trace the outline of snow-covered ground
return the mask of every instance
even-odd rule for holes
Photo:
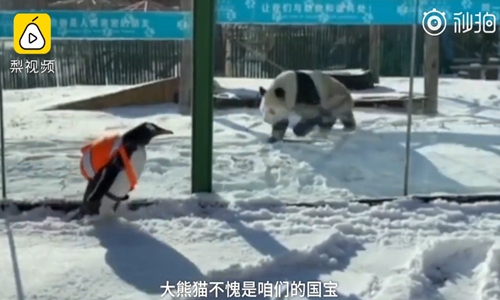
[[[406,118],[404,114],[367,110],[355,111],[360,130],[347,136],[337,129],[329,139],[312,142],[268,145],[264,141],[270,130],[255,110],[236,110],[217,113],[214,126],[214,179],[217,196],[194,198],[189,195],[190,159],[190,119],[175,113],[174,107],[165,106],[122,108],[100,112],[40,111],[61,101],[72,101],[121,87],[69,87],[4,92],[6,135],[7,190],[9,198],[35,200],[50,198],[80,199],[84,186],[78,171],[79,146],[106,131],[124,130],[147,119],[174,131],[176,136],[156,140],[150,147],[148,164],[133,198],[161,198],[163,204],[133,212],[122,212],[124,220],[103,220],[106,226],[63,222],[56,213],[41,209],[17,216],[0,216],[10,222],[0,225],[0,299],[159,299],[165,282],[202,281],[237,281],[248,286],[250,281],[292,282],[321,281],[338,281],[338,295],[346,299],[423,300],[500,299],[500,204],[457,205],[448,203],[418,204],[405,199],[375,207],[347,202],[353,198],[367,196],[399,196],[403,189]],[[443,78],[440,82],[440,115],[433,118],[414,116],[412,142],[411,193],[483,193],[500,191],[500,165],[500,83]],[[222,86],[254,88],[268,83],[264,80],[221,80]],[[408,89],[408,80],[400,78],[383,79],[381,85],[403,92]],[[282,205],[295,201],[306,202],[328,201],[335,204],[328,207],[302,208]],[[228,202],[227,209],[200,209],[198,201]],[[423,80],[416,79],[417,92],[422,92]]]

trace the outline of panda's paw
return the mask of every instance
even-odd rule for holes
[[[320,126],[319,131],[319,132],[322,137],[326,137],[327,136],[332,132],[332,128],[321,128]]]
[[[267,142],[273,144],[271,143],[275,143],[281,140],[279,140],[279,139],[273,136],[272,136],[268,138],[267,141]]]
[[[299,121],[293,128],[293,130],[294,134],[298,137],[304,137],[313,131],[314,128],[317,124],[316,120],[304,120],[306,119]]]
[[[288,119],[285,119],[273,125],[272,131],[271,134],[270,142],[274,142],[283,140],[284,137],[289,123]]]
[[[344,126],[343,129],[344,132],[352,132],[356,130],[356,127],[354,126]]]
[[[343,130],[347,132],[351,132],[356,130],[357,125],[353,115],[352,116],[352,112],[349,113],[345,115],[341,118],[341,122],[343,126]]]

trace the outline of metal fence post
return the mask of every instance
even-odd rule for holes
[[[213,130],[213,110],[214,50],[214,32],[216,19],[215,12],[216,0],[195,0],[193,4],[193,82],[194,86],[193,91],[192,116],[192,164],[191,169],[192,193],[206,192],[208,193],[212,192]]]
[[[7,196],[6,181],[5,158],[5,143],[4,124],[4,120],[3,97],[3,71],[1,67],[0,68],[0,74],[2,75],[0,79],[0,157],[1,155],[0,161],[1,165],[2,183],[2,199],[6,200]]]
[[[415,18],[414,23],[412,27],[412,35],[411,50],[410,63],[409,86],[409,96],[407,108],[407,128],[406,132],[405,155],[404,183],[404,196],[408,196],[409,192],[409,175],[411,168],[411,143],[412,121],[413,108],[414,88],[415,59],[416,55],[416,48],[417,30],[419,15],[419,0],[415,1]]]

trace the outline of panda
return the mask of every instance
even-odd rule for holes
[[[289,115],[294,113],[300,116],[300,121],[294,126],[293,130],[296,136],[307,136],[317,125],[324,134],[330,131],[339,118],[345,131],[352,131],[356,129],[356,122],[353,113],[354,102],[351,93],[342,83],[330,76],[320,71],[303,71],[287,70],[279,74],[268,89],[260,87],[259,92],[261,96],[260,110],[263,115],[264,122],[272,125],[272,132],[268,142],[276,142],[283,139],[289,124]]]

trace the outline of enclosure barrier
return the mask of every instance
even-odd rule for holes
[[[349,25],[355,24],[376,25],[397,24],[412,25],[412,49],[410,65],[410,83],[405,165],[403,195],[426,203],[438,199],[460,203],[468,203],[480,201],[500,201],[500,195],[458,195],[408,196],[409,173],[411,166],[411,153],[409,152],[411,140],[411,107],[413,99],[413,78],[415,70],[416,35],[422,13],[431,9],[425,4],[415,3],[415,7],[406,7],[403,11],[399,1],[391,8],[384,2],[369,0],[360,1],[366,9],[344,14],[348,18],[335,18],[336,10],[328,11],[311,10],[311,13],[296,13],[292,12],[288,15],[266,8],[261,0],[249,1],[231,0],[218,7],[218,18],[220,22],[228,24],[238,23],[287,24],[305,24],[309,25],[334,23]],[[213,89],[213,49],[216,0],[198,0],[194,1],[193,16],[193,79],[194,85],[193,90],[192,115],[193,120],[192,133],[192,193],[212,193],[213,109],[212,93]],[[107,36],[102,38],[186,39],[190,37],[190,15],[185,13],[143,13],[148,14],[159,23],[153,24],[159,33],[155,36],[134,35],[130,36]],[[5,160],[3,106],[0,105],[1,120],[2,166],[2,196],[4,201],[0,206],[1,210],[28,210],[45,205],[55,210],[69,211],[77,208],[79,203],[65,200],[43,201],[28,203],[7,200],[7,191],[5,171]],[[433,84],[425,85],[433,95],[429,95],[426,112],[434,114],[437,108],[437,66],[427,75],[425,79]],[[285,201],[280,205],[305,207],[333,205],[327,202],[315,203],[294,203]],[[395,199],[359,199],[354,201],[369,205],[378,205]],[[127,205],[132,210],[156,203],[145,200],[143,201],[133,201]],[[432,64],[437,59],[438,53],[428,51],[426,59]],[[438,43],[438,38],[426,38],[426,42],[433,47]],[[79,31],[75,36],[60,36],[60,38],[82,38],[83,31]],[[293,5],[292,1],[275,0],[274,4],[280,5],[284,3]],[[173,36],[162,28],[174,28],[177,36]],[[11,22],[12,12],[9,17],[3,14],[2,22]],[[458,5],[456,1],[447,0],[448,6],[453,7]],[[160,20],[170,20],[170,27]],[[2,36],[9,37],[11,32],[3,32]],[[87,12],[76,12],[84,17]],[[473,12],[476,8],[475,4],[469,9]],[[297,4],[303,5],[303,1],[296,0]],[[48,12],[56,15],[64,12]],[[127,13],[133,17],[135,13]],[[223,203],[217,206],[225,207]],[[9,26],[3,26],[4,30]],[[115,12],[105,12],[111,14]]]

